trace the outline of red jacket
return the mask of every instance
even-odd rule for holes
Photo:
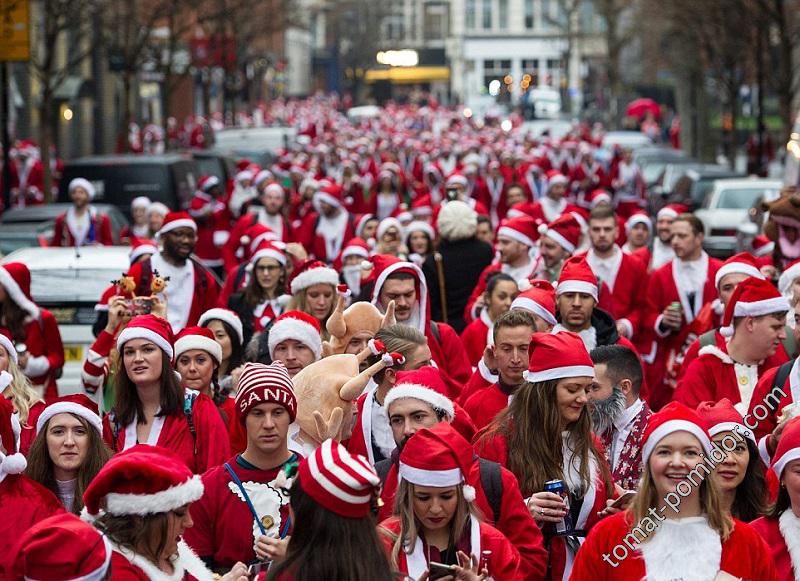
[[[114,245],[110,220],[107,215],[97,212],[92,208],[90,208],[90,227],[82,245],[89,245],[93,244],[104,245]],[[67,247],[76,246],[76,238],[68,223],[66,213],[63,213],[56,217],[53,236],[50,245],[54,247]]]
[[[45,387],[44,395],[47,402],[58,397],[56,379],[56,373],[64,364],[64,350],[58,324],[53,315],[47,310],[40,307],[39,318],[28,322],[24,325],[25,338],[24,342],[28,349],[29,359],[26,374],[34,385]]]
[[[755,436],[759,439],[771,433],[777,426],[777,420],[786,406],[800,401],[800,365],[796,358],[788,376],[782,386],[774,386],[779,367],[774,367],[761,375],[754,391],[748,411],[749,416],[748,422],[753,428]],[[759,410],[755,410],[758,405]]]
[[[469,323],[461,334],[461,340],[471,366],[474,368],[482,358],[486,347],[488,343],[488,337],[493,327],[493,323],[489,321],[488,314],[484,308],[478,318]]]
[[[154,581],[164,579],[179,579],[183,581],[199,581],[212,578],[211,573],[200,558],[191,551],[182,539],[178,544],[178,559],[173,562],[175,570],[174,575],[169,577],[154,564],[144,557],[127,550],[122,552],[120,548],[114,546],[111,561],[112,578],[116,581]]]
[[[790,507],[780,518],[762,517],[750,523],[750,527],[761,537],[766,544],[771,560],[774,564],[778,581],[795,581],[797,577],[794,572],[800,570],[800,561],[794,564],[788,547],[791,546],[796,556],[800,547],[800,535],[785,536],[781,530],[781,521],[786,528],[791,522],[792,514],[785,514],[793,512]],[[793,517],[795,526],[797,522],[797,517]]]
[[[495,417],[507,407],[510,401],[510,396],[501,390],[498,383],[495,383],[474,393],[464,404],[464,408],[470,416],[475,424],[477,430],[482,430],[493,421]]]
[[[224,243],[228,240],[232,218],[230,211],[223,201],[199,191],[192,198],[188,212],[197,223],[197,240],[195,251],[197,258],[207,267],[223,266],[221,249]]]
[[[327,263],[333,262],[340,252],[346,242],[355,236],[352,218],[349,213],[339,240],[339,247],[328,256],[325,239],[319,231],[320,217],[316,212],[311,212],[303,218],[300,226],[295,233],[296,241],[301,243],[310,256]]]
[[[468,381],[464,386],[461,393],[456,400],[462,406],[476,393],[490,387],[498,382],[498,375],[494,374],[485,364],[482,359],[479,361],[475,370]]]

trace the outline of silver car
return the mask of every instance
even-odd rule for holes
[[[17,250],[3,258],[0,263],[23,262],[31,272],[31,293],[36,303],[52,312],[58,323],[64,347],[65,363],[62,376],[57,381],[60,396],[83,391],[80,376],[84,361],[95,338],[91,329],[96,319],[95,305],[112,280],[117,279],[129,269],[129,247],[109,246],[110,247],[52,248],[33,247]]]

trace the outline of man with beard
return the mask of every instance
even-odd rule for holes
[[[634,251],[634,255],[640,258],[647,266],[648,273],[656,270],[674,258],[675,253],[671,246],[672,231],[671,233],[672,224],[679,214],[686,212],[687,208],[679,204],[670,204],[659,210],[656,216],[656,235],[652,244],[652,249],[645,246]]]
[[[593,431],[603,441],[605,454],[615,482],[627,490],[635,490],[642,472],[641,451],[642,435],[652,412],[646,402],[639,397],[643,376],[642,367],[635,353],[628,348],[618,345],[607,345],[596,348],[590,354],[595,368],[595,380],[589,394],[592,415]]]
[[[539,580],[545,577],[548,556],[543,547],[542,534],[527,510],[515,476],[497,463],[474,457],[465,478],[467,483],[474,487],[476,492],[475,504],[481,511],[486,521],[502,532],[519,551],[522,558],[521,567],[525,580]],[[391,516],[398,483],[398,464],[400,451],[411,436],[421,429],[430,428],[442,422],[452,423],[457,413],[452,402],[430,386],[430,367],[415,371],[399,372],[396,385],[389,392],[384,401],[384,407],[397,447],[389,459],[376,463],[376,469],[383,482],[381,497],[383,504],[379,510],[378,522]]]
[[[296,233],[297,241],[302,243],[309,255],[325,263],[331,263],[340,253],[345,242],[354,236],[354,227],[350,214],[347,212],[343,198],[343,191],[340,186],[330,183],[314,194],[312,203],[315,211],[305,216],[299,229]]]
[[[529,278],[533,278],[547,280],[553,283],[558,280],[563,263],[573,254],[580,243],[581,233],[580,225],[576,218],[570,213],[565,213],[549,224],[544,228],[540,228],[541,236],[539,243],[539,256],[534,266],[533,273]]]
[[[75,178],[69,183],[68,190],[72,205],[67,211],[56,217],[53,236],[50,245],[56,247],[64,246],[109,245],[113,244],[110,219],[105,214],[101,214],[90,204],[95,196],[95,188],[89,181],[83,178]]]
[[[359,297],[361,290],[361,274],[362,262],[369,257],[370,250],[366,241],[358,237],[354,237],[345,244],[339,257],[334,263],[333,267],[340,273],[339,277],[342,284],[346,284],[351,293],[351,297]]]

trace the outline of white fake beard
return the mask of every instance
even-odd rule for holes
[[[593,430],[598,435],[606,432],[612,428],[614,420],[626,409],[625,395],[618,386],[613,386],[612,393],[606,400],[594,401],[591,406],[591,411]]]
[[[341,270],[343,278],[348,287],[352,292],[354,296],[360,294],[361,268],[360,264],[355,265],[343,266]]]

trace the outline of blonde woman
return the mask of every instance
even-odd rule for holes
[[[777,579],[773,562],[764,543],[750,526],[728,515],[724,509],[714,479],[707,477],[714,465],[711,437],[697,413],[675,401],[651,417],[643,435],[642,460],[645,467],[637,494],[628,510],[609,517],[595,527],[578,553],[570,579],[596,581],[618,579],[674,579],[699,580],[744,578],[756,581],[771,581]],[[721,444],[724,449],[735,447],[735,437]]]
[[[322,340],[328,340],[330,337],[326,327],[327,322],[334,310],[337,302],[337,287],[339,283],[339,276],[336,270],[328,267],[319,260],[308,260],[294,270],[288,282],[292,297],[285,311],[301,311],[314,317],[320,324]]]
[[[35,425],[38,418],[45,406],[44,400],[34,389],[30,381],[19,366],[18,361],[18,355],[10,334],[6,329],[0,328],[0,390],[5,398],[11,400],[14,409],[18,414],[18,418],[22,428],[20,439],[20,450],[23,454],[27,454],[29,448],[36,435]]]

